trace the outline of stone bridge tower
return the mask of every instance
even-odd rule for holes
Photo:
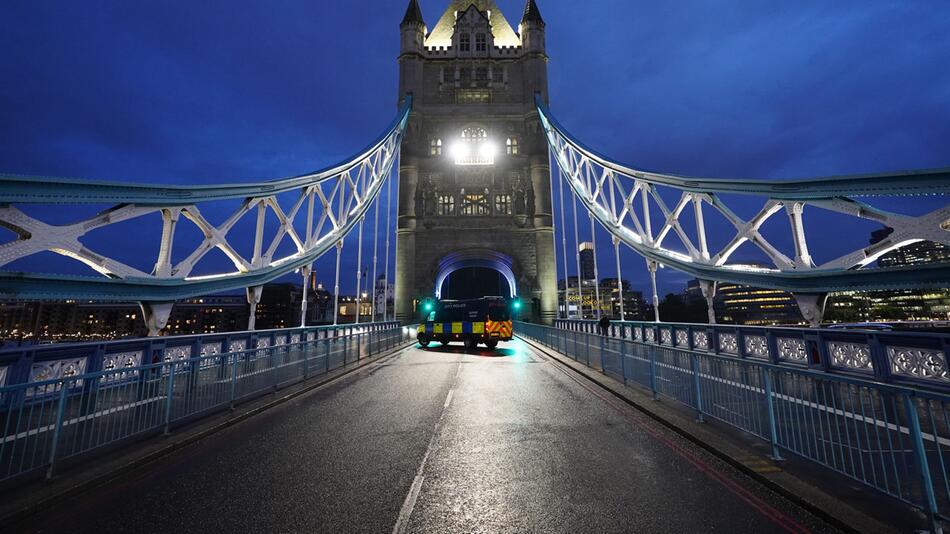
[[[416,318],[415,302],[436,295],[445,276],[458,268],[477,266],[495,268],[511,281],[534,319],[549,322],[555,317],[557,303],[550,172],[547,146],[534,102],[536,92],[548,102],[545,24],[535,0],[528,0],[516,33],[493,0],[453,0],[435,26],[428,32],[417,0],[411,0],[401,26],[400,80],[399,97],[412,93],[414,105],[401,153],[395,296],[397,318],[404,321]]]

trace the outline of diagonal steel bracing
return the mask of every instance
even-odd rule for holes
[[[950,245],[950,204],[920,216],[903,215],[876,207],[856,198],[878,200],[887,197],[950,194],[950,169],[890,174],[793,180],[695,179],[642,171],[616,163],[584,146],[560,126],[539,98],[536,103],[552,154],[574,195],[608,232],[648,260],[695,276],[701,280],[736,283],[814,295],[837,291],[906,288],[950,287],[950,263],[897,268],[875,267],[876,259],[890,251],[923,240]],[[873,221],[895,229],[889,236],[875,244],[850,251],[843,246],[836,258],[817,265],[809,249],[809,233],[805,230],[806,208],[819,208],[847,216]],[[762,234],[763,224],[785,212],[794,252],[786,255]],[[707,238],[706,219],[708,209],[719,214],[731,225],[733,234],[724,246],[715,251]],[[749,219],[738,216],[729,205],[736,195],[758,197],[761,208]],[[748,242],[758,249],[772,265],[749,265],[733,260],[734,252]],[[675,234],[684,250],[680,251],[664,244]],[[665,191],[680,198],[672,205],[660,194]],[[658,216],[664,221],[655,233],[651,219]],[[684,222],[683,213],[691,213],[692,221]]]
[[[16,238],[0,246],[0,268],[22,258],[48,250],[83,263],[101,274],[101,278],[54,274],[0,271],[0,298],[39,299],[75,299],[168,302],[204,294],[258,286],[297,269],[307,269],[318,258],[341,242],[372,206],[390,175],[406,129],[412,98],[408,98],[396,119],[379,139],[363,151],[329,169],[292,178],[249,184],[178,186],[125,183],[110,183],[0,175],[0,225],[12,231]],[[140,219],[157,214],[161,217],[162,231],[152,272],[144,272],[110,257],[109,251],[93,251],[82,244],[81,239],[93,230],[132,219]],[[114,206],[86,220],[66,225],[52,225],[26,213],[21,207],[33,204],[83,205],[106,203]],[[249,216],[257,220],[252,257],[241,255],[233,230],[236,224]],[[176,238],[183,223],[192,225],[200,231],[201,241],[185,258],[173,264],[173,251],[184,240]],[[200,276],[192,275],[214,248],[219,250],[233,263],[233,270]],[[233,212],[222,224],[214,225],[200,211],[204,203],[234,201]],[[278,194],[296,194],[296,200],[285,210],[278,201]],[[264,221],[269,214],[277,219],[277,227],[268,233]],[[292,252],[279,256],[281,244],[292,243]]]

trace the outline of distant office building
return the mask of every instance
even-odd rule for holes
[[[608,278],[601,280],[600,285],[595,287],[595,280],[582,280],[579,287],[577,276],[571,276],[566,279],[559,280],[559,312],[561,317],[593,319],[598,317],[598,308],[601,316],[619,320],[621,316],[620,309],[621,298],[623,299],[624,317],[628,320],[641,320],[647,316],[647,306],[641,291],[631,291],[629,281],[623,280],[621,284],[622,289],[618,289],[617,278]],[[598,293],[601,299],[597,300]]]
[[[394,290],[393,285],[389,283],[387,292],[385,276],[380,274],[376,282],[375,304],[373,298],[373,288],[369,287],[363,288],[358,300],[356,295],[340,295],[337,322],[350,323],[354,322],[358,301],[360,312],[360,322],[373,322],[375,313],[375,320],[384,321],[384,312],[388,309],[389,317],[392,317]],[[336,303],[333,294],[326,289],[324,283],[317,280],[312,273],[309,284],[311,291],[308,297],[308,325],[332,324],[334,320],[333,314]]]
[[[359,323],[366,323],[372,322],[372,300],[369,294],[365,292],[358,296],[350,295],[341,295],[339,301],[339,323],[354,323],[356,320],[356,314],[358,309],[360,314]]]
[[[833,322],[888,321],[917,321],[946,320],[950,319],[950,289],[943,288],[921,290],[917,289],[836,293],[830,296],[826,308],[825,320]],[[936,263],[950,262],[950,247],[930,241],[923,241],[905,246],[881,256],[878,260],[879,267],[897,267]],[[870,244],[879,243],[893,233],[893,228],[885,227],[871,233]]]
[[[569,276],[566,280],[562,279],[558,281],[559,291],[559,311],[561,316],[565,316],[565,309],[569,318],[589,318],[597,315],[594,306],[594,299],[595,293],[593,280],[579,280],[577,276]]]
[[[0,302],[0,338],[10,341],[23,339],[32,340],[67,341],[110,339],[146,336],[147,332],[139,305],[135,303],[79,301],[58,301]],[[248,305],[244,296],[212,296],[182,300],[174,306],[165,331],[166,335],[183,335],[245,330],[247,325]]]
[[[300,320],[302,293],[302,287],[289,283],[281,283],[279,284],[268,284],[264,286],[261,297],[256,309],[256,328],[261,330],[300,327]]]
[[[920,321],[950,320],[950,291],[942,288],[932,290],[902,290],[859,292],[841,292],[830,295],[826,306],[825,322],[855,322]]]
[[[642,292],[631,290],[630,283],[626,280],[621,280],[618,286],[618,278],[606,278],[601,280],[600,289],[601,297],[602,301],[609,301],[609,316],[618,320],[621,316],[621,298],[623,305],[623,315],[626,320],[641,320],[646,318],[647,313],[645,300]]]
[[[355,318],[357,306],[356,298],[351,295],[341,295],[339,299],[338,309],[339,317],[338,323],[350,323],[355,322]]]
[[[148,335],[138,303],[79,301],[64,301],[12,301],[0,302],[0,342],[11,343],[50,341],[108,340],[129,337],[141,337]],[[249,307],[245,295],[218,295],[191,298],[176,302],[163,335],[184,335],[242,331],[248,327]],[[293,284],[265,284],[256,312],[258,330],[300,326],[300,313],[303,288]],[[315,288],[308,291],[307,325],[315,325],[333,323],[333,295],[314,282]]]
[[[714,308],[717,322],[724,324],[755,325],[797,325],[805,323],[798,305],[791,292],[721,282],[717,284],[714,300]],[[681,298],[686,307],[699,306],[709,310],[698,280],[689,280]],[[661,314],[661,320],[666,320]]]
[[[588,281],[586,280],[595,281],[596,279],[595,271],[594,244],[591,242],[584,242],[579,245],[580,270],[582,280]]]
[[[385,317],[393,317],[392,312],[393,308],[394,288],[392,283],[387,284],[385,275],[380,275],[376,282],[376,294],[374,306],[376,321],[383,321]]]
[[[334,302],[334,295],[327,290],[322,282],[318,282],[312,276],[308,298],[307,326],[333,324]]]
[[[0,302],[0,337],[7,339],[31,338],[35,335],[51,336],[53,332],[60,333],[68,332],[72,336],[78,335],[76,324],[76,306],[75,302],[66,303],[13,301]]]
[[[140,309],[137,304],[104,302],[106,303],[80,303],[76,305],[74,320],[71,330],[76,331],[80,339],[112,339],[126,337],[139,337],[147,334]],[[34,329],[34,335],[40,337],[49,336],[51,332],[45,329],[45,324],[43,332]],[[47,310],[58,305],[55,303],[49,303],[42,307]]]
[[[7,341],[40,340],[62,341],[108,339],[145,335],[146,331],[139,306],[133,303],[81,302],[71,301],[17,301],[0,303],[0,339]]]
[[[910,244],[882,255],[878,260],[879,267],[894,267],[935,263],[950,262],[950,246],[930,241],[923,241]],[[871,233],[870,244],[875,244],[883,240],[893,233],[893,228],[885,227]]]
[[[791,293],[781,290],[758,288],[721,282],[717,287],[714,305],[718,322],[729,324],[752,325],[798,325],[805,323],[797,303]]]
[[[198,297],[177,302],[173,308],[166,330],[167,335],[199,334],[238,331],[247,329],[249,306],[245,296],[241,295]]]

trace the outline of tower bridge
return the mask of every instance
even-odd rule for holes
[[[950,287],[950,263],[879,267],[878,257],[925,241],[950,246],[950,169],[795,180],[684,177],[638,169],[601,154],[570,134],[554,116],[570,102],[549,102],[547,26],[536,0],[527,0],[517,26],[490,0],[452,0],[431,29],[417,0],[410,0],[400,26],[398,110],[379,138],[351,157],[324,170],[266,182],[189,185],[146,184],[0,175],[0,223],[13,237],[0,246],[0,299],[140,302],[149,338],[0,350],[0,487],[12,495],[0,515],[24,520],[25,531],[125,529],[130,512],[149,530],[430,531],[434,530],[643,531],[717,528],[733,531],[875,529],[881,525],[940,529],[950,507],[946,451],[950,438],[950,337],[943,334],[818,329],[829,292]],[[511,297],[530,303],[514,327],[519,339],[496,354],[415,347],[413,324],[424,299],[441,298],[453,273],[472,268],[498,271]],[[335,264],[333,294],[338,309],[341,283],[355,278],[356,294],[373,292],[370,321],[320,326],[307,325],[307,290],[303,291],[300,328],[255,330],[255,311],[265,284],[295,273],[307,284],[315,263],[328,253]],[[716,325],[713,300],[718,282],[790,291],[812,328],[765,328]],[[245,291],[251,312],[247,331],[193,336],[161,336],[176,301],[233,290]],[[663,267],[697,277],[710,310],[707,325],[661,322],[655,273]],[[621,315],[601,334],[565,303],[580,300],[581,249],[588,253],[594,278],[615,271]],[[814,212],[871,222],[892,229],[875,244],[855,248],[842,238],[830,259],[814,253]],[[160,229],[147,267],[120,259],[119,251],[88,247],[85,237],[113,226]],[[622,294],[623,277],[643,267],[651,275],[654,321],[626,321]],[[118,482],[155,498],[119,507],[106,475],[89,474],[85,466],[139,465],[149,475]],[[50,252],[92,269],[93,277],[54,265],[30,273],[8,268],[27,257]],[[394,310],[376,310],[378,280],[387,289],[395,281]],[[180,442],[142,453],[136,445],[162,436],[182,436]],[[894,199],[928,199],[925,211],[896,211]],[[61,214],[103,205],[101,212],[60,225]],[[263,490],[222,497],[220,487],[242,487],[251,481]],[[74,478],[90,492],[69,502],[63,500]],[[42,507],[49,492],[67,505],[54,513]],[[645,263],[623,265],[621,250],[641,255]],[[207,213],[225,205],[229,214],[220,223]],[[355,274],[340,268],[348,254],[357,260]],[[173,451],[204,438],[184,459]],[[613,251],[613,261],[599,265],[597,250]],[[186,229],[201,235],[197,247],[181,236]],[[738,252],[752,249],[762,259],[754,264]],[[226,269],[212,261],[212,251],[228,258]]]
[[[567,315],[558,305],[558,269],[567,279],[569,217],[582,210],[590,220],[590,236],[605,230],[615,251],[617,278],[623,278],[619,247],[627,247],[644,257],[654,282],[653,303],[656,310],[655,272],[664,266],[698,277],[711,306],[717,281],[790,291],[796,296],[806,320],[819,324],[828,292],[950,286],[950,267],[946,264],[877,268],[876,259],[898,248],[925,241],[950,245],[950,208],[946,205],[920,215],[889,211],[887,199],[942,196],[950,192],[950,170],[794,180],[705,179],[674,176],[631,168],[596,152],[568,133],[549,109],[545,23],[536,4],[528,2],[516,33],[492,1],[455,0],[429,31],[417,2],[411,2],[400,25],[399,110],[390,127],[367,148],[333,167],[296,177],[261,183],[206,185],[111,183],[41,177],[0,176],[0,222],[15,238],[0,246],[0,267],[41,252],[52,252],[93,269],[101,278],[82,277],[45,265],[43,273],[0,270],[0,297],[7,299],[72,299],[140,302],[152,336],[161,332],[175,300],[243,288],[254,308],[263,284],[296,271],[306,279],[315,260],[328,252],[340,254],[344,237],[362,231],[373,214],[373,270],[390,279],[390,267],[378,265],[380,253],[389,261],[389,237],[394,237],[395,320],[414,321],[417,302],[441,294],[440,280],[464,265],[497,269],[530,305],[530,318],[548,324]],[[810,251],[807,221],[812,209],[870,221],[894,229],[884,240],[855,249],[841,248],[836,257],[818,263]],[[162,225],[152,268],[125,264],[107,250],[92,250],[81,241],[92,232],[129,221],[145,226]],[[32,206],[78,206],[111,203],[112,208],[66,225],[45,222]],[[253,252],[243,255],[233,241],[235,224],[256,216]],[[175,233],[182,224],[193,225],[205,238],[185,257]],[[398,194],[394,236],[389,221],[378,219],[379,205],[396,195],[380,195],[395,184]],[[216,225],[201,213],[203,204],[231,201],[231,216]],[[714,249],[706,227],[717,216],[733,237]],[[215,248],[233,263],[232,272],[201,269]],[[794,245],[786,251],[763,229],[782,216],[789,223],[778,239]],[[739,216],[734,195],[746,197],[761,206],[752,217]],[[736,261],[737,250],[752,245],[767,264]],[[273,230],[264,223],[267,217],[277,217]],[[363,258],[362,247],[344,252]]]
[[[400,96],[412,95],[413,103],[408,134],[402,145],[400,169],[400,204],[397,246],[396,317],[404,322],[415,318],[415,302],[441,292],[442,275],[463,264],[451,261],[481,262],[502,271],[523,298],[533,302],[532,317],[550,322],[556,316],[557,300],[550,171],[548,151],[535,102],[536,93],[545,102],[548,94],[545,25],[537,10],[526,11],[516,35],[494,2],[453,1],[429,33],[417,3],[411,3],[401,24]]]

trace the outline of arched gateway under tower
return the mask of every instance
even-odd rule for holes
[[[493,258],[506,258],[502,272],[521,298],[534,304],[530,308],[534,319],[549,322],[555,317],[557,301],[550,172],[547,146],[535,106],[535,93],[548,100],[545,25],[535,0],[528,0],[516,32],[492,0],[452,0],[435,27],[428,32],[417,0],[411,0],[401,25],[400,100],[408,94],[413,95],[413,108],[401,150],[396,295],[396,318],[404,321],[416,318],[415,302],[435,295],[444,278],[447,259],[466,257],[473,267]],[[490,251],[495,257],[477,259],[472,251]]]
[[[477,268],[489,269],[496,272],[505,278],[510,293],[502,295],[490,291],[491,296],[517,297],[518,293],[518,279],[515,273],[516,267],[513,259],[506,255],[490,250],[472,249],[452,253],[441,259],[438,263],[434,286],[436,298],[443,298],[442,292],[445,281],[454,273],[462,269]]]

